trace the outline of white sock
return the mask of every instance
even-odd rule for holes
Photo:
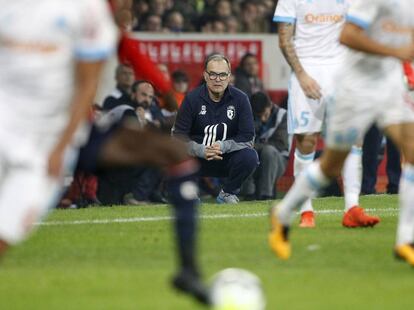
[[[361,188],[362,176],[362,147],[353,146],[349,154],[346,159],[342,172],[343,183],[344,187],[345,208],[345,212],[351,208],[359,205],[359,197]]]
[[[293,219],[294,211],[299,208],[307,200],[315,196],[320,189],[329,185],[330,179],[324,175],[320,167],[319,161],[317,161],[312,163],[304,172],[297,177],[294,184],[284,198],[278,205],[278,215],[282,224],[289,225]]]
[[[308,154],[303,154],[297,149],[296,148],[294,155],[294,173],[295,179],[313,162],[315,154],[315,152]],[[300,209],[301,214],[302,213],[308,211],[313,211],[312,202],[311,204],[311,199],[307,199],[302,205]]]
[[[397,231],[397,245],[412,243],[414,240],[414,173],[414,165],[410,164],[406,164],[403,166],[399,189],[399,199],[400,209],[398,226]]]

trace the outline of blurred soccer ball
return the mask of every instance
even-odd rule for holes
[[[264,310],[266,304],[260,280],[256,275],[246,270],[234,268],[229,268],[221,271],[214,276],[211,288],[211,298],[214,310]]]

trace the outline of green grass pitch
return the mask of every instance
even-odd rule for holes
[[[242,203],[236,206],[221,206],[213,204],[204,204],[201,208],[199,255],[206,279],[219,270],[229,267],[245,268],[257,274],[262,280],[269,309],[409,309],[413,308],[414,271],[407,265],[396,261],[392,255],[398,211],[397,196],[373,196],[362,198],[362,205],[381,217],[382,221],[377,227],[364,229],[346,229],[341,226],[343,200],[339,198],[316,199],[314,204],[317,211],[317,229],[298,229],[296,220],[291,236],[294,251],[291,260],[284,262],[277,260],[267,245],[268,220],[267,214],[270,203]],[[145,310],[160,309],[202,309],[190,299],[170,289],[168,281],[175,267],[169,208],[162,206],[146,207],[128,207],[94,208],[78,210],[57,210],[51,213],[33,236],[28,241],[9,252],[0,265],[0,309],[141,309]]]

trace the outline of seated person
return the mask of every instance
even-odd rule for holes
[[[283,175],[287,166],[289,150],[287,127],[287,113],[285,109],[280,108],[272,103],[267,95],[262,92],[257,92],[251,96],[251,103],[254,116],[256,137],[254,146],[259,156],[260,164],[253,175],[244,183],[242,191],[243,195],[249,199],[267,200],[275,198],[275,183],[279,177]]]
[[[129,65],[123,64],[119,64],[117,67],[115,72],[116,88],[113,92],[104,99],[103,106],[103,110],[110,110],[118,106],[123,105],[127,105],[132,106],[131,96],[131,87],[133,83],[135,78],[133,69]]]
[[[117,204],[140,205],[150,202],[165,203],[166,201],[162,196],[158,189],[161,183],[162,178],[162,174],[158,169],[151,167],[128,167],[128,169],[113,168],[102,171],[98,174],[98,188],[97,195],[102,203],[108,205]],[[131,122],[136,122],[140,128],[146,128],[151,129],[160,128],[162,124],[162,115],[159,109],[154,102],[154,87],[147,81],[135,81],[132,86],[132,100],[134,107],[125,104],[115,107],[102,116],[97,123],[98,128],[104,128],[123,123],[126,118],[129,118]]]
[[[236,69],[234,86],[238,88],[247,94],[250,98],[252,94],[253,94],[259,91],[264,91],[263,83],[259,76],[259,62],[256,55],[250,53],[246,53],[242,58],[239,65]]]
[[[259,164],[257,152],[253,149],[254,129],[253,116],[249,100],[246,94],[229,85],[231,70],[229,61],[224,55],[214,54],[208,57],[205,62],[203,75],[205,83],[187,94],[178,111],[176,121],[172,130],[173,135],[186,141],[190,155],[198,157],[201,165],[200,176],[228,177],[217,198],[217,203],[238,203],[238,194],[243,183],[254,171]]]

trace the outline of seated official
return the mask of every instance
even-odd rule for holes
[[[235,203],[239,200],[237,196],[243,183],[254,171],[259,163],[257,154],[253,147],[254,133],[254,126],[252,110],[247,95],[238,89],[229,85],[231,71],[230,64],[227,58],[219,54],[212,54],[205,62],[203,75],[205,83],[187,94],[178,112],[175,124],[173,128],[173,135],[183,139],[187,142],[189,154],[200,159],[201,167],[200,172],[201,176],[228,177],[217,198],[217,203]]]
[[[259,156],[260,164],[253,175],[245,182],[242,189],[242,193],[248,200],[253,199],[266,200],[275,198],[275,183],[280,176],[282,176],[286,169],[289,155],[289,148],[287,128],[287,114],[286,110],[273,104],[265,93],[258,92],[252,95],[250,99],[254,116],[256,137],[254,146]]]

